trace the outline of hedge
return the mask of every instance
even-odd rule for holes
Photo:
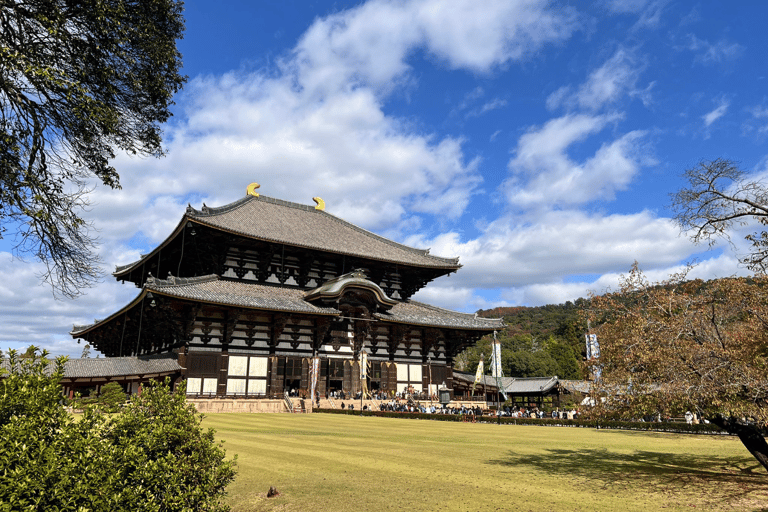
[[[597,420],[578,419],[574,420],[546,418],[542,419],[486,416],[481,416],[476,418],[476,422],[507,424],[570,427],[605,429],[704,434],[730,435],[713,424],[691,424],[676,422],[637,422],[601,419]],[[356,416],[369,416],[408,419],[415,419],[458,422],[465,421],[464,417],[459,414],[440,414],[382,411],[362,411],[358,410],[324,409],[314,408],[314,412],[329,414],[340,414]]]

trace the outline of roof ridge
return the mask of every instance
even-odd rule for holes
[[[215,274],[208,274],[208,275],[183,278],[169,275],[167,279],[160,279],[150,275],[145,282],[145,287],[149,286],[162,287],[182,286],[220,280],[219,276]]]
[[[470,316],[478,320],[499,321],[503,321],[503,317],[497,318],[491,318],[478,316],[472,313],[467,313],[456,311],[451,310],[437,306],[410,299],[403,302],[409,302],[417,304],[425,307],[430,309],[448,312],[448,313],[461,315]]]

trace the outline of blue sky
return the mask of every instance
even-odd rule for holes
[[[510,1],[227,2],[186,1],[186,35],[180,46],[189,83],[176,99],[173,118],[165,128],[167,156],[158,160],[117,156],[123,190],[95,189],[88,215],[98,229],[106,272],[134,260],[164,239],[179,220],[187,204],[223,205],[242,197],[249,182],[258,181],[264,195],[312,205],[312,196],[322,196],[329,212],[395,240],[460,259],[465,268],[431,284],[415,298],[464,312],[497,306],[559,303],[613,287],[636,259],[652,280],[662,279],[693,259],[700,261],[692,275],[709,279],[745,272],[737,263],[741,233],[735,233],[736,248],[723,244],[713,250],[691,244],[670,219],[669,196],[683,185],[680,173],[702,160],[729,157],[757,176],[766,173],[767,119],[765,5],[749,2],[684,2],[640,0],[581,2]],[[35,277],[39,264],[11,259],[7,243],[0,247],[0,349],[36,344],[57,353],[79,355],[81,349],[67,334],[73,324],[90,323],[120,308],[139,291],[108,279],[76,300],[59,302]]]

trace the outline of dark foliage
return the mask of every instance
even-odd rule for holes
[[[108,187],[119,188],[119,175],[109,163],[119,149],[130,154],[161,156],[161,126],[171,115],[172,98],[187,78],[179,74],[182,63],[175,42],[184,35],[183,3],[175,0],[83,0],[77,1],[23,0],[0,0],[0,199],[0,237],[16,235],[15,255],[30,255],[42,261],[48,269],[43,278],[64,296],[73,296],[98,277],[98,260],[93,251],[95,240],[80,213],[87,205],[88,184],[95,179]]]

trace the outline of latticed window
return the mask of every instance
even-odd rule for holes
[[[345,361],[341,360],[334,359],[329,361],[329,376],[332,378],[339,378],[339,379],[344,377],[344,362]]]
[[[286,362],[285,371],[285,375],[287,379],[294,378],[301,378],[302,370],[302,360],[299,358],[287,358]]]

